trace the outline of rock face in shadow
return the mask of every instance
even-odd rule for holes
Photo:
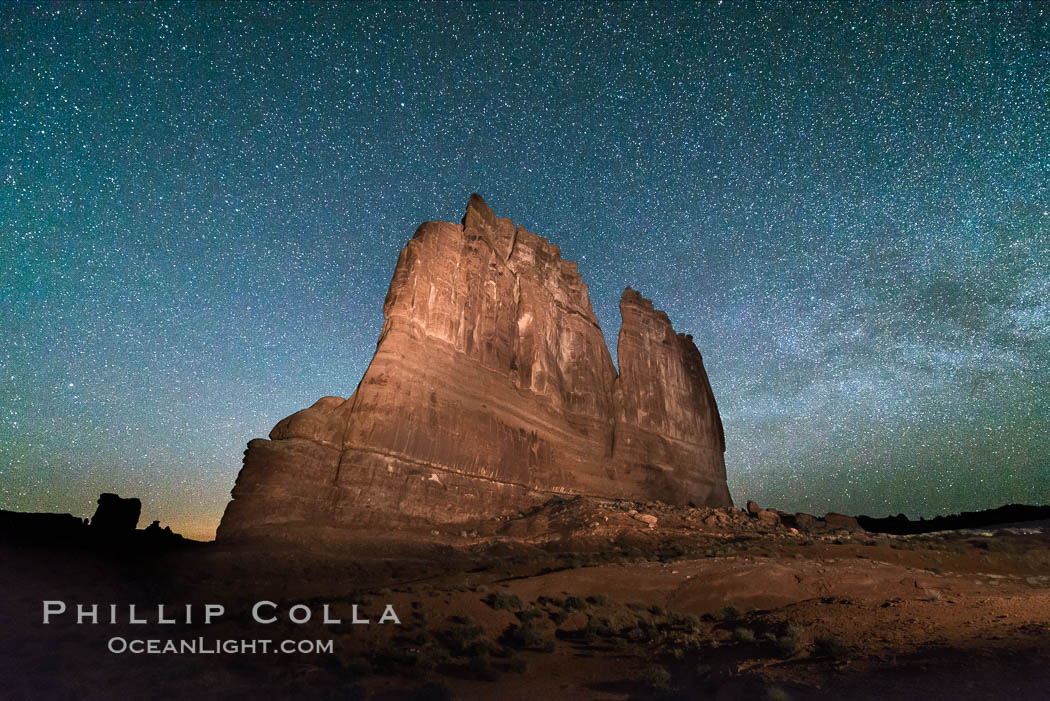
[[[20,512],[0,510],[0,544],[35,545],[64,548],[118,551],[140,554],[153,551],[161,551],[198,544],[175,533],[168,527],[162,528],[157,520],[141,531],[136,529],[141,511],[141,501],[136,498],[122,498],[112,493],[101,493],[95,513],[90,521],[69,514]]]
[[[110,533],[129,533],[135,531],[141,512],[141,501],[136,498],[122,498],[112,493],[101,493],[98,499],[98,505],[90,523],[92,528]]]
[[[883,518],[874,518],[862,515],[857,517],[860,526],[869,531],[873,532],[903,535],[934,532],[948,530],[988,528],[1032,521],[1050,520],[1050,505],[1031,505],[1012,504],[976,512],[962,512],[958,514],[936,516],[930,519],[921,518],[917,521],[912,521],[902,514]]]
[[[472,195],[462,223],[425,222],[401,252],[384,305],[384,322],[375,355],[355,393],[348,399],[327,397],[276,424],[268,440],[252,440],[217,537],[277,533],[284,529],[366,528],[459,523],[515,512],[545,502],[553,494],[585,495],[713,506],[731,505],[725,479],[723,429],[701,357],[690,337],[675,333],[666,315],[628,287],[621,301],[623,325],[619,340],[620,375],[613,364],[576,264],[562,259],[558,246],[493,213],[480,196]]]

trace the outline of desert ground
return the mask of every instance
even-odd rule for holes
[[[1032,522],[981,529],[898,536],[835,528],[832,520],[797,529],[788,519],[760,518],[739,509],[702,509],[576,498],[467,530],[378,538],[362,534],[325,537],[290,530],[282,543],[207,543],[168,548],[85,546],[32,542],[7,534],[2,544],[4,601],[0,696],[7,698],[137,698],[532,699],[1050,699],[1050,522]],[[115,654],[106,649],[114,638],[331,640],[332,653],[280,654]],[[191,624],[76,623],[72,614],[42,624],[42,601],[138,605],[143,612],[220,602],[226,615],[206,626],[197,612]],[[263,626],[251,620],[251,605],[273,600],[278,622]],[[309,623],[289,622],[287,610],[298,603],[312,612]],[[401,622],[376,623],[388,604]],[[369,625],[349,624],[353,604]],[[321,621],[325,604],[342,624]]]

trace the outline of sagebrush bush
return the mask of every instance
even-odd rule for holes
[[[765,701],[792,701],[790,696],[783,688],[774,686],[767,689],[764,697]]]
[[[775,636],[774,645],[778,653],[784,657],[788,657],[796,653],[799,647],[803,628],[795,622],[788,622],[783,626],[779,635]]]
[[[823,634],[814,639],[814,647],[817,654],[834,659],[840,659],[844,658],[848,655],[849,651],[848,647],[834,636],[830,634]]]
[[[722,622],[730,622],[739,620],[741,616],[739,609],[733,606],[726,606],[717,610],[714,615],[715,620]]]
[[[657,665],[653,665],[646,668],[642,673],[640,680],[646,687],[652,691],[662,692],[670,689],[672,677],[669,671],[664,667]]]
[[[487,655],[481,655],[470,658],[469,667],[471,674],[477,679],[485,681],[497,681],[501,675],[492,663],[491,658]]]
[[[733,636],[738,642],[751,643],[755,641],[755,634],[751,629],[743,627],[737,627],[734,631]]]
[[[483,629],[469,621],[469,619],[463,619],[467,622],[458,623],[447,629],[438,632],[435,637],[452,653],[458,655],[465,654],[469,646],[482,635]]]
[[[523,606],[523,601],[515,594],[511,594],[503,592],[491,593],[484,601],[495,610],[500,610],[519,611]]]
[[[520,624],[513,624],[508,627],[500,637],[500,642],[508,647],[519,649],[539,649],[543,647],[544,642],[544,638],[531,622],[524,622]]]

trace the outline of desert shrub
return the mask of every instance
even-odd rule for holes
[[[569,596],[561,604],[563,609],[567,611],[582,610],[587,607],[587,603],[583,598],[576,596]]]
[[[523,604],[520,598],[515,594],[510,594],[502,592],[489,594],[484,600],[489,606],[495,610],[503,610],[516,611],[522,608]]]
[[[814,639],[814,645],[815,651],[818,655],[828,657],[834,659],[841,659],[846,657],[849,651],[847,646],[831,634],[823,634]]]
[[[722,622],[731,622],[739,620],[741,616],[740,612],[735,606],[727,606],[719,609],[714,613],[715,620]]]
[[[518,619],[523,622],[528,622],[541,616],[542,616],[542,612],[535,608],[520,610],[515,614]]]
[[[694,632],[700,628],[700,620],[696,615],[690,614],[675,613],[671,614],[670,621],[673,625],[681,627],[690,632]]]
[[[636,626],[629,629],[626,634],[629,641],[636,643],[643,643],[651,640],[651,635],[648,629],[641,626]]]
[[[550,613],[549,617],[555,625],[559,625],[565,621],[569,616],[569,612],[562,610],[557,610]]]
[[[590,632],[599,637],[611,637],[617,634],[610,621],[606,618],[597,618],[592,616],[588,618],[587,624],[584,628],[584,632]]]
[[[794,635],[783,634],[775,637],[774,646],[778,654],[783,657],[789,657],[797,652],[799,645],[799,637]]]
[[[657,692],[664,692],[670,690],[672,677],[669,671],[664,667],[657,665],[651,665],[644,670],[641,675],[640,680],[649,690]]]
[[[626,607],[636,611],[644,611],[648,610],[648,604],[641,602],[634,601],[636,602],[629,602]]]
[[[424,672],[434,670],[452,661],[452,655],[448,650],[440,646],[433,646],[427,648],[420,653],[416,662],[416,666],[419,670]]]
[[[586,598],[586,602],[598,606],[605,606],[609,604],[609,597],[603,594],[597,595],[591,595]]]
[[[479,638],[468,645],[465,650],[466,656],[473,656],[492,655],[503,656],[505,653],[504,649],[492,641],[486,638]]]
[[[447,629],[438,632],[435,637],[452,653],[456,655],[465,654],[468,648],[484,631],[481,627],[473,624],[467,619],[462,623],[458,623]]]
[[[508,647],[519,649],[538,649],[543,645],[544,639],[540,633],[531,622],[526,622],[519,624],[512,624],[504,631],[500,638],[500,642]]]
[[[663,549],[657,553],[656,558],[661,562],[666,563],[673,562],[683,557],[688,553],[687,549],[680,545],[674,544]]]
[[[424,684],[413,691],[411,697],[412,701],[453,701],[454,695],[450,686],[445,681],[431,681]]]
[[[491,658],[487,655],[478,655],[470,658],[468,667],[473,677],[483,681],[495,681],[499,679],[500,673],[492,663]]]
[[[1003,537],[988,538],[985,542],[988,550],[994,552],[1008,554],[1015,554],[1023,551],[1023,547],[1014,539]]]
[[[738,627],[733,631],[733,636],[736,641],[746,643],[751,643],[755,641],[755,634],[751,629],[744,627]]]
[[[774,686],[768,688],[764,696],[765,701],[791,701],[790,695],[781,687]]]

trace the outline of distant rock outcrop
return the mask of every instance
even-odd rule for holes
[[[858,516],[857,520],[864,529],[873,532],[903,535],[963,529],[993,528],[1017,523],[1050,520],[1050,505],[1029,505],[1012,504],[976,512],[966,512],[944,516],[937,516],[931,519],[921,518],[917,521],[912,521],[902,514],[894,517],[874,518],[867,516]]]
[[[0,539],[7,539],[16,541],[43,542],[66,540],[83,540],[89,532],[88,521],[69,514],[23,512],[0,510]]]
[[[153,521],[150,526],[142,530],[136,528],[141,512],[141,501],[136,498],[123,498],[111,493],[103,493],[99,497],[95,514],[90,521],[67,514],[20,512],[0,510],[0,542],[5,542],[63,547],[111,550],[124,550],[137,553],[169,549],[198,544],[175,533],[168,527],[161,527],[158,521]]]
[[[122,498],[116,494],[110,493],[101,493],[98,499],[98,505],[90,523],[92,528],[113,533],[127,533],[135,531],[141,512],[141,501],[136,498]]]
[[[392,525],[457,523],[514,512],[543,503],[554,494],[584,495],[712,506],[732,505],[725,478],[723,428],[701,356],[689,336],[675,333],[667,316],[629,287],[622,296],[617,374],[575,263],[561,259],[559,247],[492,212],[479,195],[473,195],[461,224],[424,222],[400,254],[384,307],[385,321],[372,362],[351,398],[327,397],[276,424],[268,440],[252,440],[217,537],[288,532],[298,528],[380,528]]]

